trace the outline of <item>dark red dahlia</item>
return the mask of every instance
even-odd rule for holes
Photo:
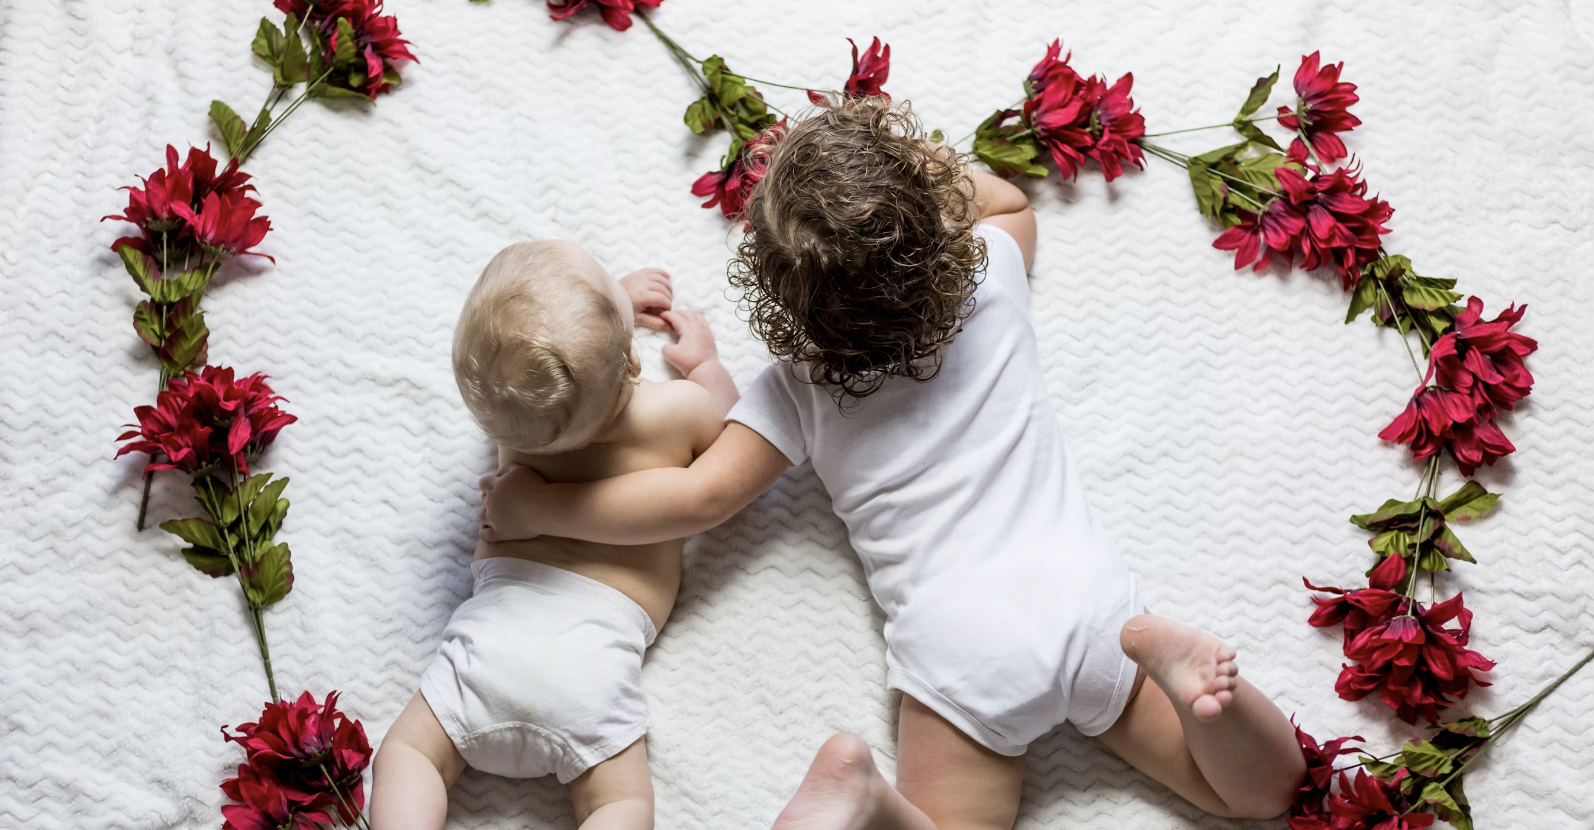
[[[132,440],[118,451],[117,457],[130,452],[145,452],[153,458],[145,467],[145,474],[164,469],[181,469],[192,474],[205,472],[222,463],[241,475],[248,476],[248,461],[258,455],[294,417],[281,411],[276,404],[281,400],[265,382],[265,375],[257,374],[235,381],[233,369],[206,365],[200,373],[189,372],[172,380],[157,398],[157,405],[135,408],[139,428],[120,435],[118,441]]]
[[[269,218],[255,215],[261,205],[257,200],[240,194],[226,194],[210,193],[201,202],[197,211],[184,204],[174,205],[173,211],[188,223],[193,239],[208,253],[221,258],[226,258],[243,254],[261,256],[274,261],[272,257],[249,250],[260,242],[271,229]]]
[[[1326,174],[1318,173],[1309,179],[1290,167],[1278,167],[1275,172],[1281,188],[1292,207],[1306,222],[1306,232],[1300,238],[1301,267],[1309,271],[1330,263],[1336,267],[1346,288],[1354,287],[1367,264],[1379,258],[1380,237],[1390,231],[1384,225],[1394,212],[1388,203],[1377,197],[1366,198],[1367,184],[1358,178],[1356,168],[1343,168]]]
[[[1041,91],[1054,80],[1070,75],[1079,80],[1078,76],[1070,66],[1071,52],[1059,58],[1061,51],[1060,40],[1055,40],[1049,46],[1045,55],[1033,68],[1026,81],[1031,94]]]
[[[1359,664],[1345,667],[1335,687],[1343,699],[1358,700],[1377,690],[1381,700],[1395,710],[1398,717],[1412,724],[1420,717],[1431,723],[1438,723],[1438,709],[1458,703],[1474,685],[1488,685],[1472,673],[1489,671],[1495,664],[1466,647],[1470,636],[1471,613],[1464,606],[1461,594],[1427,609],[1420,603],[1403,599],[1397,616],[1361,631],[1345,648],[1345,655]],[[1454,628],[1445,624],[1455,620]]]
[[[1110,87],[1099,77],[1082,78],[1063,60],[1054,57],[1060,44],[1054,43],[1047,55],[1032,72],[1030,84],[1037,92],[1025,102],[1022,113],[1024,122],[1032,127],[1042,144],[1046,146],[1064,177],[1073,178],[1086,157],[1100,162],[1107,182],[1121,175],[1124,161],[1144,167],[1143,151],[1134,141],[1144,135],[1144,121],[1130,98],[1133,81],[1132,74],[1126,74]]]
[[[751,190],[764,176],[767,170],[767,151],[785,136],[789,120],[783,118],[778,122],[768,127],[740,150],[737,158],[722,170],[707,173],[697,179],[691,189],[692,195],[709,198],[701,206],[705,208],[719,207],[727,219],[742,219],[742,213]]]
[[[1322,822],[1320,826],[1327,829],[1329,817],[1324,800],[1329,796],[1333,780],[1335,760],[1340,756],[1363,751],[1360,747],[1347,747],[1346,743],[1363,741],[1360,736],[1340,737],[1319,745],[1314,738],[1296,726],[1295,735],[1306,763],[1306,772],[1289,811],[1291,830],[1313,827],[1311,820]]]
[[[890,48],[875,37],[860,59],[857,45],[850,37],[848,40],[852,47],[852,70],[844,86],[844,93],[850,97],[880,96],[890,100],[889,94],[883,91],[882,86],[889,77]]]
[[[245,750],[250,765],[281,784],[287,795],[303,794],[307,809],[337,809],[345,823],[352,822],[364,806],[363,773],[373,755],[361,723],[336,710],[337,692],[329,693],[324,704],[318,704],[308,690],[295,702],[267,703],[259,722],[241,724],[233,736],[223,728],[224,739],[240,744]]]
[[[1523,359],[1537,350],[1537,341],[1509,330],[1521,320],[1526,308],[1512,305],[1491,321],[1482,321],[1483,301],[1471,296],[1465,309],[1457,314],[1453,331],[1438,339],[1430,353],[1429,376],[1440,385],[1469,397],[1477,408],[1496,407],[1508,410],[1531,392],[1533,378]]]
[[[338,19],[347,19],[355,38],[355,51],[361,66],[349,72],[346,78],[348,88],[374,98],[389,91],[399,82],[396,67],[402,61],[419,61],[408,48],[409,42],[403,38],[394,15],[384,15],[383,0],[275,0],[274,5],[281,11],[305,19],[320,31],[325,41],[324,59],[330,64],[340,45]]]
[[[199,208],[207,197],[215,195],[236,201],[248,198],[244,195],[255,188],[248,184],[250,176],[240,171],[234,158],[218,173],[218,161],[211,155],[209,145],[203,150],[191,147],[186,158],[179,165],[179,153],[169,144],[166,151],[166,165],[143,180],[143,188],[128,186],[129,204],[123,214],[106,216],[100,220],[117,219],[137,225],[141,235],[115,240],[113,250],[128,245],[143,252],[159,262],[181,262],[190,249],[193,238],[190,220],[183,215]]]
[[[1434,456],[1442,450],[1449,450],[1464,475],[1471,475],[1477,467],[1490,464],[1515,450],[1514,446],[1499,428],[1492,405],[1481,407],[1467,395],[1437,386],[1428,386],[1418,389],[1407,407],[1392,423],[1378,434],[1381,439],[1411,446],[1414,459],[1420,460]]]
[[[591,5],[597,6],[604,21],[617,31],[625,31],[633,25],[630,16],[640,6],[649,9],[657,9],[664,0],[546,0],[552,19],[563,20]]]
[[[318,830],[322,824],[331,822],[331,817],[321,810],[307,807],[302,794],[292,790],[279,781],[248,764],[239,766],[238,776],[223,782],[221,788],[227,797],[241,803],[224,805],[221,809],[224,819],[223,830]]]
[[[1330,164],[1349,155],[1344,144],[1337,134],[1349,131],[1362,123],[1346,109],[1358,101],[1355,84],[1339,81],[1343,63],[1320,67],[1320,52],[1304,57],[1294,77],[1294,87],[1298,97],[1297,109],[1278,107],[1279,124],[1306,137],[1322,164]],[[1305,144],[1297,137],[1290,146],[1291,154],[1303,159],[1306,155]]]
[[[1336,830],[1419,830],[1430,826],[1436,818],[1430,814],[1405,811],[1411,806],[1400,793],[1400,783],[1410,774],[1402,767],[1390,782],[1384,782],[1359,769],[1353,782],[1344,772],[1340,773],[1340,791],[1329,798],[1329,811],[1333,818],[1332,827]]]
[[[1388,589],[1390,585],[1376,584],[1372,588],[1346,591],[1340,588],[1316,586],[1303,579],[1308,589],[1335,595],[1330,599],[1312,598],[1317,607],[1308,622],[1315,627],[1328,627],[1344,624],[1344,642],[1347,647],[1364,629],[1385,623],[1397,613],[1403,597]]]
[[[1299,241],[1306,228],[1306,221],[1285,198],[1276,198],[1268,201],[1261,211],[1256,212],[1241,210],[1237,212],[1240,222],[1224,231],[1213,243],[1215,249],[1236,251],[1235,271],[1255,262],[1254,270],[1260,271],[1269,265],[1274,254],[1281,254],[1286,262],[1292,262],[1299,247]]]

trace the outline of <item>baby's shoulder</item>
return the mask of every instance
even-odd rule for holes
[[[636,390],[628,407],[627,415],[641,440],[650,443],[672,443],[685,440],[692,448],[694,456],[710,445],[723,428],[723,421],[712,395],[700,385],[686,380],[655,382],[643,380]]]

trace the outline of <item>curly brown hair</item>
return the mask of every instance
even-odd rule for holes
[[[786,136],[771,147],[755,150],[754,163],[768,167],[744,208],[750,229],[730,266],[730,282],[739,289],[754,332],[776,356],[807,366],[810,381],[831,387],[839,404],[874,393],[892,376],[927,382],[939,373],[946,349],[973,308],[973,296],[986,256],[984,242],[972,233],[977,219],[972,182],[955,150],[931,143],[907,102],[894,106],[882,97],[836,100],[792,126]]]

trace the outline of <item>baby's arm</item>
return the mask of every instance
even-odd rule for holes
[[[721,421],[739,399],[739,394],[732,378],[717,356],[717,348],[711,331],[703,314],[696,311],[661,311],[660,316],[678,335],[678,341],[662,348],[662,356],[689,380],[706,389],[714,399]]]
[[[483,478],[482,538],[490,542],[547,535],[615,545],[640,545],[674,539],[705,531],[729,519],[774,483],[790,465],[789,460],[762,436],[740,423],[732,422],[712,445],[688,467],[657,468],[592,482],[576,484],[549,484],[530,469],[516,464]]]

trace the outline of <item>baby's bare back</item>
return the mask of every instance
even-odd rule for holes
[[[685,467],[714,440],[723,425],[705,391],[688,381],[657,383],[642,381],[613,425],[587,446],[571,452],[551,455],[528,455],[501,448],[500,462],[513,462],[530,468],[551,482],[587,482],[660,467]],[[648,612],[656,627],[662,629],[675,600],[680,584],[682,539],[639,546],[617,546],[546,536],[529,540],[506,542],[478,542],[475,559],[509,556],[540,562],[585,576],[621,591]]]

